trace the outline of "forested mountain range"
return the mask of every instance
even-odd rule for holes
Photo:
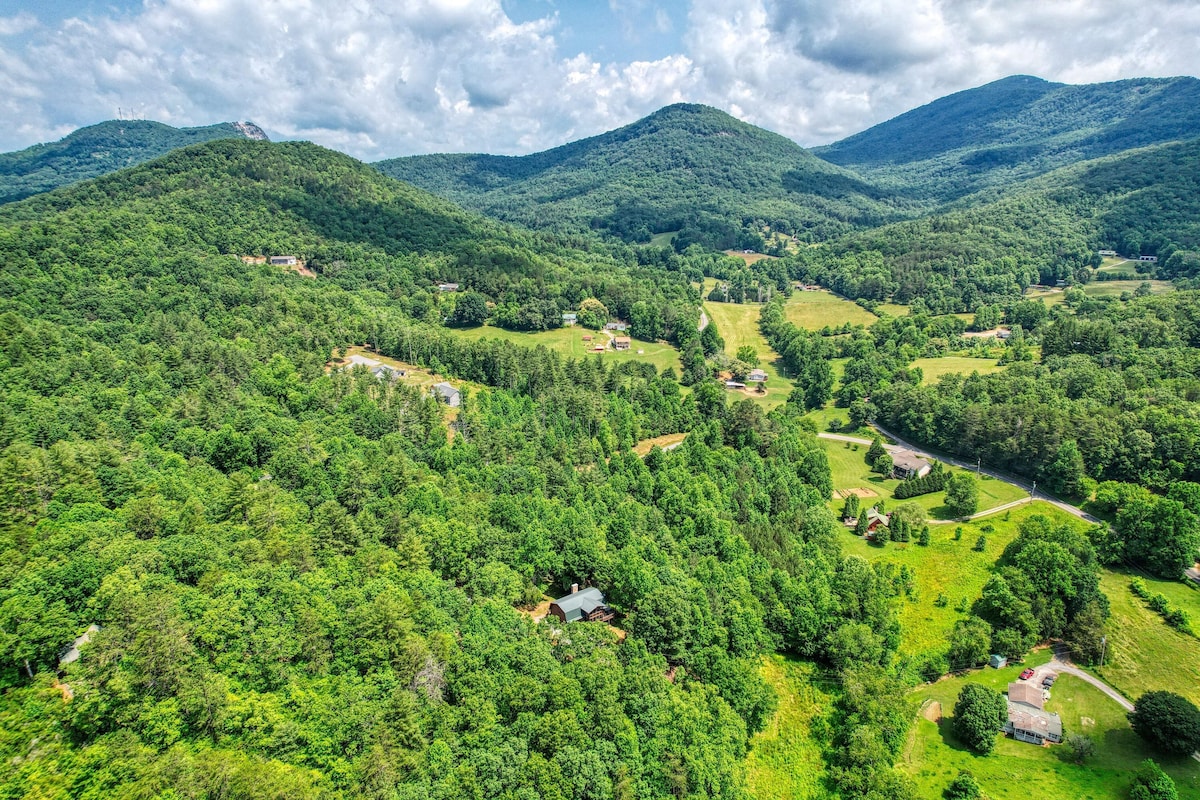
[[[1200,136],[1200,80],[1191,77],[1134,79],[1087,85],[1064,85],[1029,76],[1012,76],[986,85],[949,95],[830,145],[812,150],[821,158],[849,168],[881,187],[932,203],[943,203],[991,186],[1023,180],[1069,164],[1158,143],[1190,139]]]
[[[816,158],[792,141],[705,106],[681,104],[670,106],[625,127],[539,153],[520,157],[450,154],[398,158],[375,164],[380,170],[495,217],[531,227],[575,231],[593,229],[613,234],[627,241],[644,241],[659,232],[680,231],[678,250],[694,241],[721,248],[762,243],[754,234],[765,224],[777,231],[814,241],[904,216],[904,205],[850,172]]]
[[[201,127],[179,128],[148,120],[111,120],[76,130],[57,142],[36,145],[20,151],[0,154],[0,203],[5,203],[143,163],[180,147],[221,138],[266,139],[265,134],[256,126],[247,122],[224,123]]]
[[[940,213],[847,236],[824,247],[802,251],[795,259],[808,265],[802,274],[854,299],[920,301],[935,312],[973,311],[982,303],[1007,302],[1031,284],[1090,281],[1090,269],[1099,264],[1098,249],[1116,249],[1122,254],[1158,256],[1157,275],[1166,278],[1196,278],[1200,271],[1197,255],[1200,243],[1200,140],[1149,147],[1067,167],[996,193],[999,197],[965,209]]]

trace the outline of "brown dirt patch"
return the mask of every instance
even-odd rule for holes
[[[677,433],[652,438],[640,441],[633,449],[633,452],[640,457],[645,457],[655,445],[661,448],[665,448],[671,445],[679,444],[686,437],[687,433]]]
[[[840,499],[843,499],[852,495],[862,498],[876,497],[878,494],[875,490],[865,487],[858,487],[854,488],[834,490],[834,496]]]
[[[546,598],[532,609],[519,609],[519,612],[528,616],[535,622],[539,622],[547,616],[552,599]]]
[[[929,721],[937,723],[942,719],[942,710],[940,701],[931,701],[922,708],[922,716]]]

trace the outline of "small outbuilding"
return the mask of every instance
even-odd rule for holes
[[[991,654],[989,661],[989,666],[998,669],[1006,667],[1008,663],[1007,657],[999,654]]]
[[[270,256],[270,265],[291,266],[295,266],[297,263],[297,259],[295,256],[287,255],[282,255],[278,256]]]
[[[620,351],[626,351],[630,349],[631,345],[631,338],[627,336],[615,336],[613,340],[614,349]]]
[[[767,379],[767,375],[764,370],[757,368],[751,370],[748,376],[748,381],[754,383],[765,382]]]
[[[548,613],[563,622],[596,621],[608,622],[616,615],[607,605],[603,594],[597,587],[589,587],[580,591],[578,584],[573,584],[571,593],[555,600],[551,603]]]

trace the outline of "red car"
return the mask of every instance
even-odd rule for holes
[[[1030,668],[1026,668],[1019,676],[1020,680],[1026,680],[1030,678],[1034,675],[1034,670]]]

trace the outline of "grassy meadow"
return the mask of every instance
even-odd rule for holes
[[[944,356],[935,358],[923,358],[917,359],[909,366],[918,367],[923,371],[923,384],[934,384],[941,376],[952,373],[960,373],[968,375],[975,371],[983,375],[1003,370],[997,359],[992,359],[952,356]]]
[[[799,327],[810,330],[819,330],[827,326],[837,327],[847,322],[869,326],[878,320],[878,317],[855,303],[823,289],[822,291],[795,291],[785,304],[785,315],[788,320]]]
[[[1132,573],[1105,570],[1100,584],[1111,605],[1105,666],[1091,671],[1132,699],[1149,690],[1167,690],[1186,696],[1195,703],[1200,704],[1200,640],[1169,627],[1159,614],[1149,609],[1145,601],[1133,595],[1129,588]],[[1180,581],[1167,581],[1141,576],[1151,592],[1166,595],[1172,607],[1182,608],[1190,618],[1194,629],[1200,626],[1200,590]]]
[[[733,356],[740,347],[749,345],[754,348],[760,360],[760,367],[767,373],[766,392],[762,395],[751,389],[743,393],[729,392],[731,401],[747,396],[763,406],[772,407],[784,403],[793,386],[790,380],[784,378],[780,357],[770,346],[761,332],[758,325],[761,304],[751,303],[741,304],[717,302],[705,302],[702,307],[724,340],[726,353]],[[711,288],[708,281],[705,288]]]
[[[897,610],[902,629],[901,653],[914,655],[945,648],[948,637],[956,622],[967,615],[966,607],[976,599],[1004,549],[1016,537],[1019,524],[1030,516],[1042,514],[1058,521],[1076,520],[1048,503],[1035,502],[1011,509],[994,517],[961,524],[931,526],[930,546],[893,542],[879,548],[847,531],[842,543],[844,553],[858,555],[872,561],[886,561],[911,567],[915,574],[916,596],[901,600]],[[975,551],[974,547],[980,535],[987,537],[984,551]],[[937,605],[938,596],[945,596],[945,604]],[[961,538],[954,538],[959,527],[963,530]]]
[[[1136,280],[1114,280],[1110,281],[1095,281],[1080,287],[1089,297],[1118,297],[1125,292],[1134,293],[1142,283],[1146,282],[1150,284],[1152,294],[1162,294],[1174,291],[1174,287],[1169,281],[1153,280],[1148,281]]]
[[[486,325],[478,327],[454,329],[455,334],[471,339],[497,339],[528,347],[542,345],[565,356],[577,358],[598,355],[590,349],[595,343],[607,343],[608,339],[604,334],[576,326],[536,332],[521,332]],[[641,361],[650,363],[660,370],[670,367],[678,374],[681,368],[678,349],[664,342],[644,342],[633,338],[631,350],[620,352],[608,349],[598,354],[605,362]],[[583,342],[583,335],[593,336],[593,342]],[[638,350],[645,351],[639,355]]]
[[[778,699],[778,708],[764,728],[751,739],[746,765],[747,784],[750,796],[758,800],[806,800],[822,797],[821,780],[824,770],[820,744],[812,735],[813,722],[831,705],[831,699],[817,688],[811,681],[815,668],[812,664],[774,656],[764,656],[760,673],[775,692]]]

